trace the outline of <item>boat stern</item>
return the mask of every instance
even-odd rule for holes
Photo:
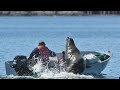
[[[6,74],[8,75],[12,75],[17,76],[17,74],[15,70],[12,66],[13,66],[13,61],[7,61],[5,62]]]

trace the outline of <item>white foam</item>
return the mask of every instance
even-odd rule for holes
[[[18,76],[10,75],[6,75],[4,76],[0,76],[0,79],[36,79],[32,76]]]
[[[33,70],[35,74],[36,72],[38,76],[37,79],[91,79],[95,78],[91,75],[82,75],[70,73],[64,71],[60,71],[60,72],[56,69],[49,70],[47,67],[42,67],[42,65],[40,61],[35,65],[34,64]]]
[[[57,74],[51,73],[44,73],[41,77],[41,78],[48,79],[91,79],[95,78],[91,75],[81,75],[77,74],[77,75],[72,73],[62,72],[58,73],[55,73]]]

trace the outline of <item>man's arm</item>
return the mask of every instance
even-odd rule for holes
[[[49,49],[50,55],[51,57],[55,57],[56,55],[56,53],[50,50]]]
[[[31,53],[28,59],[28,60],[32,59],[33,56],[38,54],[38,49],[36,47]]]

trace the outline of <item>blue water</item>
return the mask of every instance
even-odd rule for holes
[[[120,53],[120,17],[118,16],[37,16],[39,17],[34,16],[28,17],[29,16],[24,17],[14,16],[8,16],[2,17],[1,15],[0,20],[0,75],[6,75],[5,67],[4,63],[9,60],[13,60],[13,58],[17,55],[24,55],[28,56],[31,52],[37,45],[39,41],[44,40],[49,48],[54,51],[57,52],[61,52],[65,50],[66,38],[67,37],[69,36],[73,38],[77,47],[81,50],[96,51],[106,51],[110,50],[113,54],[113,56],[105,69],[102,73],[109,75],[107,76],[119,77],[120,75],[120,59],[119,61]]]

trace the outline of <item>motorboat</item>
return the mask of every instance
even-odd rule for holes
[[[112,56],[112,53],[109,51],[105,52],[91,51],[82,51],[81,50],[80,55],[84,57],[86,61],[86,67],[83,73],[83,74],[88,75],[92,75],[90,74],[96,75],[101,74],[101,73],[106,67],[108,63]],[[7,61],[5,62],[6,74],[8,75],[12,75],[19,76],[14,67],[13,68],[14,62],[12,59],[11,61]],[[62,52],[60,53],[56,53],[56,57],[58,58],[55,59],[51,61],[54,62],[55,62],[59,60],[63,60],[63,59],[65,56]]]

